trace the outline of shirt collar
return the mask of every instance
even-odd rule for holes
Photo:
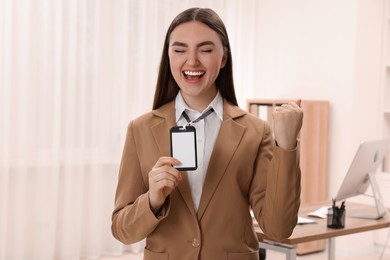
[[[176,97],[175,102],[176,119],[176,123],[178,122],[182,115],[182,114],[185,110],[194,111],[194,110],[189,107],[185,102],[182,96],[180,91],[179,91]],[[223,99],[218,90],[217,94],[213,100],[203,112],[208,110],[211,106],[214,110],[214,111],[220,119],[222,122],[223,118]]]

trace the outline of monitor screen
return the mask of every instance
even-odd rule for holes
[[[351,197],[363,194],[366,192],[370,184],[369,175],[367,174],[376,172],[383,161],[384,156],[390,149],[390,139],[388,140],[383,140],[367,141],[360,144],[347,173],[337,193],[336,200],[344,200]]]

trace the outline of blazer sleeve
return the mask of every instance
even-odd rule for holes
[[[301,179],[301,175],[299,163],[299,149],[285,150],[275,145],[268,123],[264,122],[264,135],[260,145],[257,160],[255,167],[255,172],[251,187],[250,198],[253,210],[260,227],[269,238],[279,241],[288,238],[292,233],[297,223],[298,213],[300,205]]]
[[[158,217],[155,216],[149,206],[149,198],[148,189],[145,184],[141,169],[140,163],[137,151],[137,145],[134,137],[133,122],[131,122],[128,127],[126,139],[121,162],[115,200],[115,208],[112,214],[112,224],[111,228],[113,236],[120,241],[126,244],[134,243],[143,239],[151,233],[155,229],[162,219],[164,219],[168,213],[170,203],[168,199],[164,205]]]

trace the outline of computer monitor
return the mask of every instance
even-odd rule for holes
[[[360,144],[347,173],[341,185],[335,198],[338,201],[360,195],[364,195],[370,185],[372,190],[375,201],[377,212],[367,212],[359,213],[350,216],[354,217],[376,219],[381,217],[385,214],[385,210],[382,199],[375,177],[375,172],[377,172],[379,166],[383,162],[383,158],[390,149],[390,139],[388,140],[383,140],[367,141]]]

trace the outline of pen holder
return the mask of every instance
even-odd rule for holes
[[[345,208],[333,207],[332,208],[328,208],[327,221],[327,227],[337,229],[344,228],[345,224]]]

